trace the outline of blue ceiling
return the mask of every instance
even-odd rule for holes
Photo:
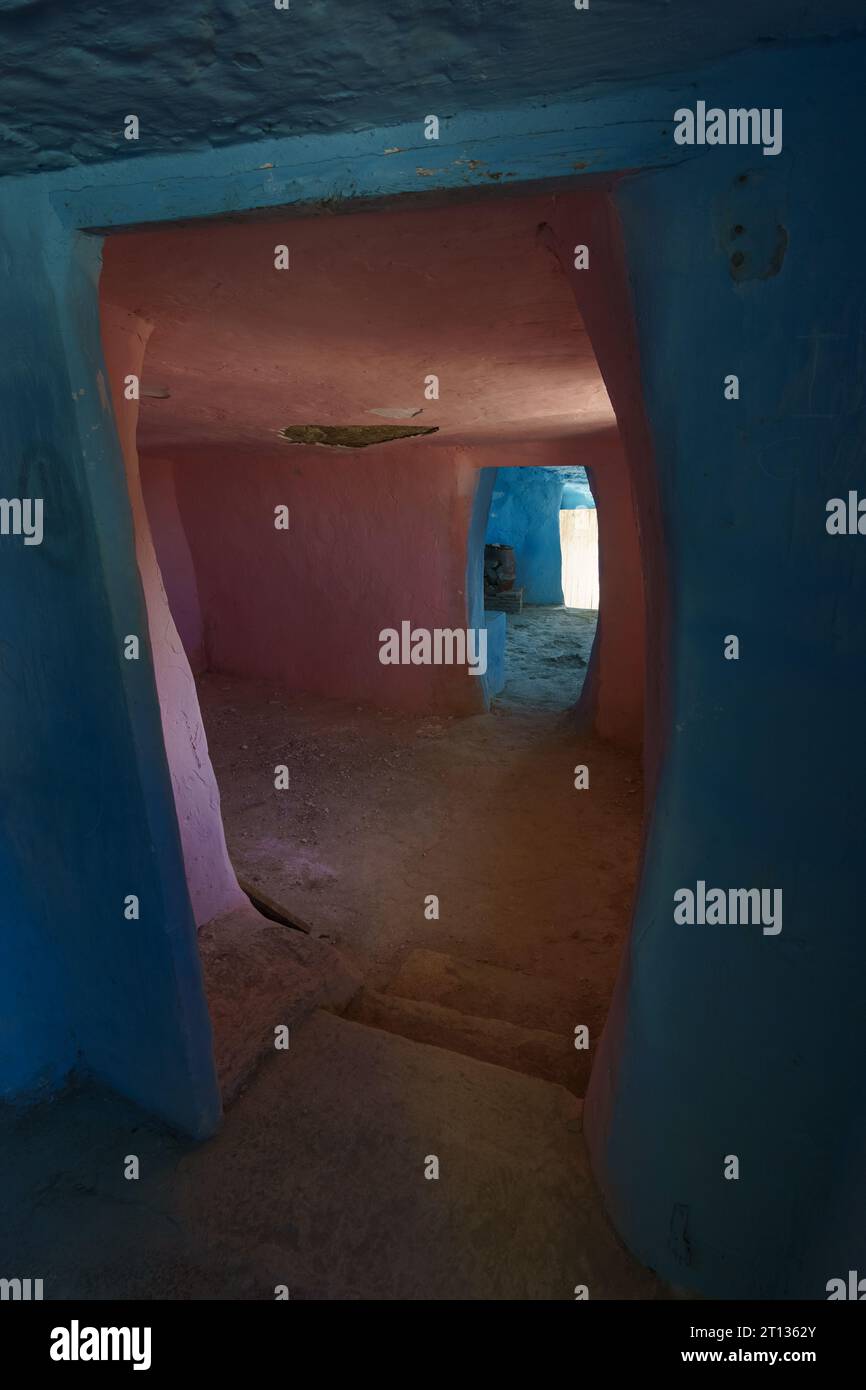
[[[291,0],[290,11],[277,11],[270,0],[0,0],[0,173],[30,172],[111,158],[194,150],[272,136],[355,129],[499,106],[614,82],[639,82],[753,46],[852,34],[866,29],[865,0],[591,0],[588,11],[576,11],[572,0]],[[139,142],[123,139],[123,117],[132,113],[141,119]]]

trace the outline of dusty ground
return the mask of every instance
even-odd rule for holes
[[[273,1301],[277,1285],[287,1287],[290,1299],[573,1299],[575,1285],[586,1284],[591,1299],[667,1297],[665,1288],[625,1252],[605,1220],[583,1147],[579,1102],[563,1088],[317,1011],[293,1036],[289,1051],[272,1055],[227,1115],[220,1134],[199,1146],[174,1138],[116,1097],[88,1089],[26,1112],[0,1111],[0,1253],[4,1277],[42,1277],[45,1299],[237,1299]],[[124,1179],[127,1154],[140,1159],[139,1180]],[[438,1180],[424,1177],[429,1155],[439,1158]]]
[[[349,965],[333,965],[334,949],[243,910],[202,930],[202,950],[222,1084],[233,1099],[220,1134],[200,1146],[178,1140],[118,1097],[89,1088],[25,1112],[0,1114],[0,1244],[6,1276],[39,1274],[47,1298],[272,1299],[281,1285],[296,1299],[574,1299],[576,1286],[587,1286],[590,1298],[664,1299],[672,1294],[627,1254],[605,1219],[581,1135],[581,1106],[550,1045],[569,1046],[572,1018],[601,1028],[628,919],[640,827],[640,782],[634,759],[574,734],[573,719],[556,700],[572,703],[582,667],[557,660],[572,639],[560,616],[536,625],[551,637],[546,709],[525,702],[532,670],[526,622],[517,623],[516,683],[491,714],[467,720],[420,720],[315,700],[296,700],[260,684],[208,676],[200,690],[233,859],[239,871],[338,944]],[[358,1002],[355,966],[373,983],[398,975],[396,994],[376,996],[373,1026],[321,1010]],[[273,1050],[273,1021],[292,1023],[289,1050]],[[273,765],[288,763],[292,788],[273,790]],[[590,791],[573,789],[573,767],[589,764]],[[440,920],[424,918],[424,897],[440,896]],[[128,1154],[140,1159],[139,1181],[123,1177]],[[410,1020],[414,1033],[381,1017],[389,1009]],[[427,1179],[430,1155],[439,1161],[438,1179]]]
[[[565,705],[575,702],[585,668],[562,656],[588,656],[592,623],[577,615],[578,639],[564,637],[563,624],[573,622],[567,610],[533,610],[511,621],[516,679],[489,715],[449,719],[412,717],[290,695],[264,684],[212,675],[199,684],[203,716],[221,794],[230,853],[239,873],[344,950],[376,987],[389,978],[413,948],[421,947],[572,983],[580,1019],[589,1022],[594,1038],[604,1019],[630,911],[640,836],[641,786],[638,762],[630,755],[577,735]],[[536,677],[545,685],[548,708],[532,707],[526,693]],[[282,793],[273,789],[273,767],[288,764],[292,787]],[[590,767],[590,790],[574,790],[574,769],[579,762]],[[425,918],[425,897],[439,896],[440,920]]]
[[[566,710],[574,705],[580,692],[588,665],[597,623],[597,611],[559,607],[533,606],[518,614],[508,614],[507,661],[507,685],[496,699],[500,709]]]

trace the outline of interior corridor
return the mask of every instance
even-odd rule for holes
[[[59,1186],[43,1138],[44,1115],[26,1116],[7,1138],[22,1170],[8,1176],[40,1217],[14,1238],[57,1288],[117,1296],[250,1296],[284,1282],[293,1297],[565,1297],[665,1297],[662,1286],[620,1249],[605,1216],[582,1139],[582,1104],[628,933],[641,839],[642,626],[632,615],[642,604],[634,522],[612,491],[626,477],[615,417],[570,283],[545,234],[552,198],[502,200],[491,257],[488,209],[472,205],[137,232],[107,241],[101,287],[103,340],[124,456],[164,741],[226,1123],[216,1140],[194,1150],[89,1088],[68,1097],[53,1115],[69,1154]],[[560,509],[566,479],[589,507],[585,462],[611,496],[610,641],[597,644],[597,612],[563,607]],[[528,552],[518,551],[517,580],[529,600],[516,611],[486,610],[485,531],[520,513],[551,591],[536,593]],[[144,1165],[132,1197],[100,1157],[120,1144]],[[434,267],[461,290],[458,318],[437,295]],[[436,651],[437,634],[465,640],[484,660]],[[82,1257],[76,1232],[97,1225],[99,1254]],[[282,236],[303,271],[280,276]],[[413,646],[387,660],[391,631]]]
[[[641,829],[641,774],[637,756],[576,734],[573,712],[495,701],[491,714],[463,718],[409,716],[312,698],[289,697],[277,687],[213,674],[198,681],[202,712],[221,795],[229,854],[244,887],[277,905],[356,962],[368,987],[356,1014],[378,1025],[552,1077],[582,1095],[594,1047],[603,1025],[629,921]],[[266,786],[260,770],[280,753],[292,763],[292,796]],[[575,767],[591,767],[592,793],[575,787]],[[574,1027],[589,1027],[590,1049],[574,1049]],[[490,1018],[533,1033],[502,1037]],[[428,895],[439,898],[437,919],[424,914]],[[407,996],[427,1010],[393,1001]]]

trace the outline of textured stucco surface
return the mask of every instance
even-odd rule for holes
[[[103,297],[134,309],[153,324],[143,375],[149,387],[169,394],[142,399],[138,435],[143,477],[157,547],[190,662],[196,664],[197,610],[208,669],[275,680],[290,690],[375,701],[387,707],[477,711],[486,683],[458,667],[384,666],[378,661],[379,631],[407,620],[423,628],[479,626],[482,552],[486,498],[476,497],[477,471],[497,441],[524,442],[520,459],[574,457],[574,442],[615,430],[613,413],[570,287],[537,231],[556,211],[555,199],[532,197],[502,201],[492,222],[486,204],[179,228],[111,237],[104,247]],[[419,411],[412,421],[437,426],[433,436],[349,450],[287,443],[277,432],[288,423],[368,423],[389,407]],[[550,470],[557,595],[560,599],[558,509],[564,478],[580,482],[581,469]],[[162,503],[174,488],[193,567],[180,563],[175,516]],[[291,246],[291,270],[273,268],[274,244]],[[274,530],[274,507],[289,507],[291,532]],[[431,371],[439,377],[439,400],[426,400],[424,382]]]
[[[505,612],[485,611],[484,622],[488,636],[488,659],[487,682],[489,694],[493,697],[500,692],[506,682],[506,655],[507,620]]]
[[[289,11],[276,11],[270,0],[153,0],[117,0],[96,4],[79,0],[3,0],[0,4],[0,172],[54,169],[81,162],[180,151],[284,135],[422,121],[429,112],[444,117],[472,108],[492,108],[613,82],[637,81],[717,58],[752,45],[853,32],[866,24],[861,0],[733,0],[707,14],[706,0],[606,0],[578,13],[569,0],[554,5],[520,0],[392,0],[376,5],[335,5],[327,0],[293,0]],[[123,119],[130,112],[139,116],[142,136],[136,143],[123,138]]]
[[[819,52],[798,52],[785,71],[768,69],[761,102],[795,114],[796,146],[776,161],[721,148],[715,158],[621,184],[616,200],[625,235],[642,377],[667,545],[669,698],[662,763],[619,1004],[613,1010],[587,1098],[587,1128],[616,1222],[633,1250],[670,1277],[722,1297],[826,1297],[826,1279],[861,1264],[866,1198],[862,1160],[866,1138],[862,1092],[866,1061],[861,992],[864,965],[862,800],[866,761],[863,740],[838,731],[860,730],[866,678],[866,552],[862,536],[830,536],[825,529],[827,499],[862,489],[866,420],[862,364],[866,277],[862,246],[864,184],[848,177],[862,130],[863,52],[852,45],[846,66]],[[784,929],[773,938],[754,925],[680,926],[672,918],[673,893],[699,879],[716,886],[770,886],[784,893]],[[789,249],[778,275],[759,273],[766,228],[786,228]],[[753,277],[739,284],[731,274],[731,228],[748,233]],[[744,385],[739,402],[725,401],[722,380],[733,371]],[[722,1178],[723,1155],[740,1155],[740,1182]],[[723,659],[725,635],[739,636],[740,660]]]
[[[175,486],[174,469],[171,460],[149,456],[146,467],[139,466],[140,479],[158,563],[173,619],[194,676],[206,670],[206,657],[202,617],[195,572],[187,538],[180,519]]]
[[[502,199],[492,220],[487,203],[369,212],[351,216],[192,226],[111,237],[105,243],[101,294],[136,311],[153,324],[143,376],[152,391],[141,402],[138,437],[152,526],[189,660],[195,667],[277,680],[288,689],[368,700],[410,709],[476,709],[485,684],[459,668],[383,667],[378,660],[378,631],[406,619],[423,628],[481,626],[480,582],[483,539],[494,469],[476,496],[467,536],[471,473],[496,457],[503,485],[535,489],[532,506],[516,506],[528,603],[562,602],[558,511],[565,481],[578,501],[593,502],[578,457],[621,464],[607,446],[616,433],[613,411],[566,273],[547,243],[551,221],[579,225],[589,205],[573,195]],[[388,404],[438,426],[434,436],[355,451],[288,444],[277,433],[287,421],[363,422]],[[639,573],[630,573],[621,610],[613,593],[605,642],[616,642],[623,615],[642,613]],[[630,615],[622,634],[640,668],[642,641]],[[291,270],[273,270],[273,246],[291,245]],[[289,506],[292,535],[273,529],[274,507]],[[640,724],[641,683],[630,679],[626,701]],[[427,401],[423,383],[431,370],[439,377],[440,399]],[[181,520],[159,503],[174,489],[180,502]],[[185,527],[192,565],[175,541]],[[530,514],[543,496],[543,517]],[[619,718],[605,731],[616,738]]]
[[[153,542],[141,481],[136,440],[138,402],[125,399],[123,382],[129,373],[140,375],[149,327],[129,312],[103,302],[101,309],[102,338],[120,443],[123,450],[135,536],[136,557],[147,610],[147,621],[167,758],[183,852],[187,886],[196,923],[200,925],[225,912],[239,908],[245,901],[228,858],[220,810],[219,791],[210,760],[192,672],[170,609]],[[172,573],[175,590],[192,605],[191,581],[194,577],[190,566],[179,586],[176,571]],[[173,519],[163,511],[163,541],[172,539],[165,536],[165,522]]]
[[[130,503],[101,354],[97,297],[97,245],[58,239],[39,199],[20,192],[14,207],[0,207],[0,298],[4,320],[17,345],[0,363],[0,496],[41,496],[46,517],[43,544],[27,548],[13,535],[0,544],[0,727],[3,743],[0,761],[0,907],[5,941],[0,979],[0,1091],[20,1095],[57,1084],[72,1067],[96,1075],[180,1128],[198,1135],[212,1131],[220,1118],[210,1034],[155,689],[144,604],[135,559]],[[140,637],[138,660],[124,658],[128,634]],[[14,1057],[7,1072],[8,1025],[14,1019]],[[124,916],[129,896],[139,899],[138,919]]]
[[[352,216],[283,218],[197,225],[111,237],[105,242],[102,293],[109,301],[129,307],[154,325],[146,361],[147,380],[170,395],[141,401],[139,444],[147,454],[227,445],[289,464],[306,448],[277,437],[289,425],[383,425],[389,408],[419,412],[408,420],[397,415],[391,423],[438,427],[437,434],[409,441],[406,458],[458,441],[566,437],[614,425],[613,412],[587,335],[562,272],[536,232],[555,213],[555,200],[548,196],[502,200],[493,219],[487,204],[374,211]],[[289,248],[290,269],[274,269],[274,247]],[[351,457],[359,469],[379,450],[373,446]],[[429,374],[438,376],[438,400],[426,398]],[[315,454],[327,460],[334,452],[320,445]]]
[[[414,627],[451,629],[466,627],[465,563],[475,471],[466,453],[436,449],[420,460],[411,441],[363,450],[363,463],[352,454],[300,449],[289,459],[245,458],[242,466],[229,450],[183,456],[176,464],[175,475],[180,514],[193,557],[206,634],[208,667],[214,671],[272,680],[291,691],[370,701],[383,707],[478,712],[483,706],[483,683],[459,665],[382,665],[379,632],[408,620]],[[274,528],[274,508],[288,505],[291,522],[289,531]]]

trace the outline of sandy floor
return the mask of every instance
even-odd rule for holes
[[[239,873],[348,954],[375,987],[383,984],[416,946],[574,983],[579,1014],[596,1036],[604,1020],[630,912],[639,846],[642,797],[639,764],[631,755],[575,735],[572,716],[561,708],[531,708],[525,695],[533,676],[526,645],[530,619],[511,618],[518,649],[515,679],[489,714],[466,719],[414,718],[310,698],[294,698],[267,685],[214,675],[203,678],[199,687],[204,720],[220,790],[230,853]],[[555,674],[545,678],[550,704],[570,689],[572,704],[585,668],[558,659],[587,649],[585,618],[570,649],[562,626],[573,621],[566,610],[548,610],[538,627],[552,639],[536,652]],[[279,762],[290,768],[291,789],[273,790],[273,766]],[[574,790],[573,768],[580,762],[590,766],[590,790]],[[425,918],[425,898],[434,893],[440,900],[439,920]]]
[[[44,1278],[46,1298],[273,1298],[276,1287],[289,1288],[291,1299],[566,1299],[583,1283],[592,1298],[666,1299],[671,1293],[630,1258],[608,1225],[588,1165],[575,1086],[542,1080],[498,1022],[506,995],[528,1029],[555,1027],[569,1048],[572,1017],[600,1032],[628,920],[639,843],[641,790],[636,760],[596,742],[578,740],[569,711],[583,669],[574,657],[575,627],[569,615],[556,610],[535,622],[544,664],[530,661],[531,618],[515,621],[514,681],[491,714],[469,719],[416,719],[318,700],[298,700],[260,684],[210,675],[201,682],[202,708],[221,791],[230,849],[238,871],[339,945],[345,979],[332,978],[334,951],[256,916],[229,947],[225,919],[204,929],[202,941],[221,1072],[237,1072],[223,1130],[205,1145],[178,1140],[115,1096],[87,1088],[30,1111],[0,1116],[1,1248],[14,1253],[15,1269]],[[488,1061],[468,1046],[423,1036],[320,1011],[356,997],[353,964],[374,984],[419,960],[421,947],[446,964],[447,1001],[462,1009],[464,981],[495,980],[487,1008],[437,1014],[480,1030]],[[245,1026],[267,1039],[267,1061],[244,1071]],[[291,1049],[273,1052],[273,1018],[293,1023]],[[141,1181],[124,1181],[125,1154],[141,1158]],[[273,766],[289,765],[291,789],[273,790]],[[573,789],[573,767],[589,764],[590,790]],[[531,682],[542,681],[547,708],[530,704]],[[424,918],[427,894],[440,898],[439,921]],[[405,985],[400,1009],[427,1009]],[[430,1154],[442,1164],[437,1183],[424,1178]],[[284,1003],[304,991],[297,1022]]]
[[[507,664],[507,684],[496,700],[501,708],[528,710],[566,710],[574,705],[580,693],[588,665],[597,622],[597,611],[559,607],[535,606],[526,609],[520,614],[507,614],[508,631],[506,652]]]
[[[45,1299],[240,1299],[272,1301],[282,1285],[292,1300],[423,1299],[574,1300],[574,1285],[585,1283],[591,1298],[665,1299],[670,1293],[628,1255],[606,1222],[582,1141],[580,1102],[558,1086],[318,1012],[293,1034],[291,1049],[269,1057],[244,1095],[228,1110],[220,1135],[200,1146],[176,1139],[117,1097],[87,1089],[31,1109],[0,1111],[0,1241],[5,1276],[43,1278]],[[133,1152],[141,1163],[139,1181],[124,1180],[125,1156]],[[434,1154],[441,1164],[438,1182],[425,1180],[425,1156]]]

